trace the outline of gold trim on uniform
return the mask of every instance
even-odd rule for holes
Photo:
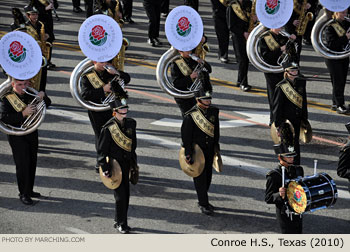
[[[228,5],[228,0],[219,0],[219,2],[223,4],[223,5],[227,7]]]
[[[337,22],[332,23],[331,25],[334,29],[339,37],[341,37],[345,35],[346,33],[345,29]]]
[[[242,20],[246,22],[248,22],[248,18],[246,14],[242,9],[239,3],[235,2],[237,3],[233,3],[231,6],[236,15]]]
[[[273,36],[271,35],[273,34],[269,34],[265,36],[264,35],[264,39],[267,45],[271,51],[273,51],[277,50],[280,46]]]
[[[191,113],[193,120],[196,124],[203,132],[211,137],[214,137],[214,125],[206,119],[206,117],[202,114],[200,110],[197,109],[197,110]]]
[[[86,74],[86,75],[92,86],[96,89],[103,87],[105,84],[99,77],[95,71],[91,71],[93,72]]]
[[[302,95],[299,94],[292,86],[287,80],[286,82],[280,85],[282,90],[288,99],[297,106],[301,109],[302,107],[303,99]]]
[[[175,62],[178,67],[184,76],[190,76],[193,71],[187,64],[183,58],[181,58],[175,61]]]
[[[45,7],[49,5],[48,1],[46,0],[39,0],[39,2],[45,6]]]
[[[27,104],[26,105],[23,101],[22,102],[19,98],[15,93],[10,93],[12,94],[9,94],[5,96],[8,101],[9,101],[12,106],[17,112],[21,112],[22,111],[26,108]]]
[[[108,127],[108,128],[115,143],[120,147],[126,151],[131,152],[132,146],[132,139],[129,138],[123,134],[118,125],[115,121],[111,126]]]

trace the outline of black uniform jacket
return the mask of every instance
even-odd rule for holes
[[[345,21],[341,22],[337,21],[338,20],[333,20],[333,21],[330,25],[325,28],[325,39],[327,47],[332,50],[337,52],[344,51],[344,47],[348,44],[348,40],[345,34],[341,36],[338,35],[335,29],[332,25],[337,24],[338,24],[343,28],[345,32],[349,29],[350,25],[350,22]]]
[[[37,22],[35,26],[28,20],[25,24],[26,26],[30,26],[34,28],[36,32],[36,33],[33,34],[29,33],[28,34],[32,36],[35,40],[40,41],[41,41],[41,29],[43,25],[44,27],[45,33],[48,33],[47,27],[42,23],[39,21]],[[27,29],[28,31],[28,28]]]
[[[191,58],[185,58],[181,57],[192,71],[187,75],[184,75],[176,63],[174,62],[171,63],[171,76],[173,79],[173,83],[174,87],[180,90],[187,91],[194,81],[194,80],[191,79],[190,75],[199,63]],[[204,64],[206,71],[203,71],[204,80],[203,87],[207,90],[211,90],[211,86],[209,76],[209,72],[210,74],[212,70],[210,65],[206,62]]]
[[[125,118],[122,126],[116,118],[112,118],[102,127],[97,149],[98,159],[98,163],[102,168],[103,171],[111,170],[110,169],[109,163],[107,163],[106,157],[112,158],[118,161],[120,164],[130,162],[132,159],[137,164],[137,158],[135,150],[137,146],[136,133],[136,121],[131,118]],[[130,152],[125,150],[118,145],[116,143],[113,139],[110,131],[108,127],[115,123],[117,123],[120,129],[124,135],[132,140],[131,150]]]
[[[296,78],[294,82],[291,82],[289,79],[285,78],[276,86],[273,102],[273,121],[275,122],[275,126],[278,127],[284,122],[288,119],[291,123],[298,122],[301,120],[306,121],[308,117],[307,107],[306,88],[306,82],[304,79]],[[285,83],[287,80],[293,87],[303,98],[302,104],[302,108],[300,108],[292,102],[290,101],[281,88],[281,84]]]
[[[282,169],[280,164],[276,169],[269,171],[266,176],[267,182],[266,180],[265,202],[269,204],[275,204],[277,208],[282,209],[282,208],[285,204],[284,205],[285,200],[280,197],[279,192],[279,188],[282,187]],[[294,179],[298,177],[302,177],[304,176],[304,172],[302,167],[298,166],[289,166],[285,171],[285,179]]]
[[[340,150],[339,157],[337,172],[338,176],[343,177],[341,178],[346,178],[350,180],[350,141],[348,141],[348,143]]]
[[[33,3],[33,4],[38,11],[39,12],[39,16],[38,19],[45,24],[45,26],[50,37],[49,40],[51,42],[56,39],[55,38],[53,30],[53,23],[52,10],[45,10],[46,6],[50,3],[47,3],[50,1],[42,0],[34,0]],[[58,8],[58,4],[57,0],[52,0],[53,2],[54,8],[56,9]]]
[[[211,106],[205,110],[200,109],[196,104],[191,110],[187,112],[184,118],[181,129],[181,134],[183,145],[185,149],[185,155],[192,155],[193,150],[192,148],[194,143],[198,144],[201,149],[204,152],[209,150],[213,151],[215,146],[219,147],[219,139],[220,135],[219,130],[219,119],[218,115],[219,113],[219,109],[213,106]],[[191,113],[198,110],[200,110],[204,115],[206,119],[214,125],[214,137],[212,137],[202,131],[196,124],[191,115]]]
[[[277,61],[279,57],[280,57],[282,53],[281,48],[283,46],[287,43],[288,39],[287,37],[280,34],[276,34],[270,31],[268,31],[262,34],[262,38],[260,41],[260,49],[261,55],[265,62],[271,65],[276,65],[277,67]],[[271,39],[271,35],[275,45],[277,42],[276,47],[270,48],[266,42],[265,38],[267,40]]]
[[[15,127],[20,127],[22,123],[26,120],[26,117],[23,117],[22,112],[22,111],[18,112],[15,110],[9,101],[6,97],[6,96],[11,94],[15,94],[15,92],[11,91],[3,95],[0,99],[0,120],[5,123]],[[33,96],[27,94],[19,95],[16,94],[19,99],[23,102],[28,105],[34,98]],[[51,105],[51,103],[50,99],[45,96],[44,101],[47,107]]]
[[[244,32],[247,32],[249,27],[249,15],[251,11],[252,2],[250,1],[243,0],[242,4],[238,3],[238,0],[234,2],[236,2],[240,5],[243,12],[243,16],[247,19],[245,20],[244,20],[237,16],[230,4],[227,8],[226,15],[227,24],[230,31],[239,36],[243,36]]]
[[[293,25],[294,20],[299,20],[300,16],[300,12],[301,10],[305,11],[306,10],[302,9],[302,5],[304,1],[305,0],[294,0],[293,3],[293,10],[292,15],[287,23],[286,22],[285,28],[286,32],[290,33],[288,34],[293,34],[297,35],[296,32],[296,26]],[[312,1],[306,1],[311,4]],[[310,10],[306,11],[309,12]]]
[[[82,86],[81,95],[85,100],[90,101],[96,103],[101,103],[106,97],[106,95],[103,89],[103,86],[96,88],[91,84],[87,76],[88,75],[85,74],[82,78]],[[112,80],[115,76],[110,74],[105,70],[101,73],[98,72],[94,70],[91,70],[96,72],[99,78],[106,84]],[[125,80],[125,84],[126,84],[130,81],[130,77],[129,74],[122,71],[119,71],[120,75],[121,78]],[[87,74],[90,73],[92,72],[88,72]]]

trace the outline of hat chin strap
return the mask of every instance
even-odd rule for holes
[[[281,160],[285,163],[289,165],[288,166],[294,165],[292,164],[294,163],[290,163],[285,160],[283,156],[280,156]]]

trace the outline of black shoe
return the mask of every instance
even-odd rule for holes
[[[30,197],[35,198],[40,198],[41,196],[41,194],[37,192],[35,192],[33,191],[30,195]]]
[[[220,58],[221,63],[225,63],[225,64],[229,63],[229,62],[228,58],[222,57],[220,57]]]
[[[47,67],[48,70],[52,70],[57,67],[56,66],[56,65],[50,62],[48,62]]]
[[[125,17],[124,22],[126,22],[130,24],[134,24],[135,22],[130,18],[126,18]]]
[[[245,85],[240,85],[240,89],[245,92],[248,92],[251,88],[251,86],[247,84]]]
[[[332,111],[336,111],[337,109],[337,107],[334,103],[332,106],[331,104],[331,109]]]
[[[79,7],[74,7],[73,10],[73,12],[78,13],[80,13],[84,11]]]
[[[162,41],[161,43],[158,38],[154,38],[155,45],[157,46],[161,46],[162,45]]]
[[[213,211],[217,209],[212,205],[212,204],[208,203],[209,210],[210,209]]]
[[[346,108],[343,106],[338,106],[336,110],[337,113],[340,114],[347,114],[348,112],[347,108]]]
[[[204,206],[198,205],[202,213],[206,214],[207,215],[211,215],[213,214],[213,210],[209,207],[209,204],[208,206]]]
[[[147,43],[153,47],[156,47],[155,40],[150,38],[147,40]]]
[[[33,203],[32,199],[27,195],[20,195],[20,199],[23,204],[28,205],[32,205]]]
[[[114,229],[115,227],[118,231],[119,232],[122,234],[126,234],[130,232],[129,231],[132,229],[128,226],[126,225],[118,225],[116,222],[114,225]]]

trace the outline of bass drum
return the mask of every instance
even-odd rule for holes
[[[326,173],[319,173],[315,175],[309,176],[298,179],[293,179],[288,183],[287,192],[288,205],[294,213],[299,214],[310,211],[311,212],[329,207],[335,204],[338,196],[337,189],[336,185],[332,178]]]

